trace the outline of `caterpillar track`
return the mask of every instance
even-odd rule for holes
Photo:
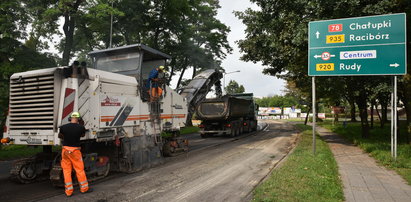
[[[56,187],[64,187],[64,179],[62,169],[60,165],[61,154],[55,152],[50,154],[40,153],[32,157],[18,160],[14,162],[11,170],[10,171],[10,180],[19,183],[23,184],[27,184],[36,182],[40,181],[51,180],[52,185]],[[110,165],[108,157],[98,157],[96,153],[89,154],[85,154],[83,157],[85,164],[85,169],[87,177],[89,182],[92,182],[101,179],[105,177],[109,174],[110,169]],[[75,174],[73,169],[73,182],[76,182]]]
[[[14,161],[12,167],[10,171],[10,178],[11,180],[19,183],[26,184],[35,182],[40,181],[47,180],[53,160],[57,154],[56,152],[46,153],[42,152],[32,157],[18,160]]]

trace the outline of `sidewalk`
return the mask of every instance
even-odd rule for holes
[[[374,159],[357,147],[336,134],[322,127],[317,127],[317,131],[328,144],[333,153],[338,165],[341,177],[344,187],[344,194],[346,201],[354,201],[358,202],[371,201],[411,201],[411,186],[394,171],[385,168],[378,165]]]

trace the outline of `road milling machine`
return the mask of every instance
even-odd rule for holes
[[[160,164],[166,156],[171,156],[179,152],[188,150],[188,141],[183,139],[178,135],[181,128],[186,126],[187,118],[191,116],[196,106],[206,95],[215,84],[217,95],[221,97],[221,83],[222,73],[215,69],[209,69],[196,76],[188,85],[177,92],[169,87],[163,78],[157,84],[164,90],[159,99],[151,99],[147,80],[150,70],[166,63],[172,57],[142,44],[135,44],[126,46],[95,51],[89,53],[92,62],[91,67],[86,67],[85,64],[36,70],[13,74],[10,79],[10,103],[2,143],[6,144],[42,146],[44,151],[32,157],[15,161],[10,172],[12,179],[21,183],[27,183],[49,178],[53,184],[59,186],[63,185],[63,179],[59,152],[52,152],[52,146],[58,146],[62,144],[58,136],[60,126],[67,123],[71,113],[77,111],[81,114],[82,118],[81,122],[87,130],[85,137],[81,138],[82,150],[86,173],[90,182],[104,177],[111,171],[131,173]],[[163,137],[164,133],[172,135]]]

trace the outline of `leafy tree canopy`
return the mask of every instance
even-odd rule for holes
[[[224,88],[226,93],[227,94],[231,94],[244,93],[245,91],[245,89],[243,85],[239,85],[236,81],[232,80],[230,80],[229,84]]]

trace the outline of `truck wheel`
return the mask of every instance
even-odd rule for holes
[[[231,129],[230,136],[231,137],[235,137],[236,135],[236,129],[232,127]]]
[[[250,133],[251,132],[251,128],[249,120],[247,123],[246,129],[246,133]]]

